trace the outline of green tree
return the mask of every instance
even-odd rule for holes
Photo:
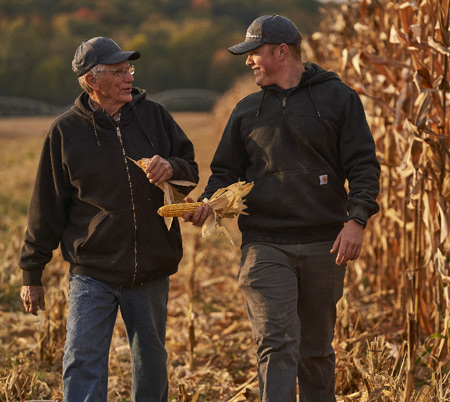
[[[167,20],[161,16],[153,16],[138,28],[139,33],[133,36],[132,39],[122,48],[135,49],[141,51],[141,58],[136,61],[137,69],[135,76],[136,79],[135,84],[145,89],[150,93],[158,92],[167,89],[167,82],[170,76],[175,72],[169,54],[169,44],[173,35],[177,32],[178,28],[174,22]]]
[[[3,19],[0,24],[0,36],[2,39],[0,49],[0,63],[3,67],[0,72],[0,93],[11,96],[29,96],[29,78],[33,73],[33,69],[38,61],[46,51],[45,35],[39,35],[43,28],[39,20],[29,21],[24,18],[17,18],[9,22]]]
[[[72,103],[76,91],[81,92],[81,89],[78,84],[75,75],[70,72],[65,59],[57,54],[53,54],[39,62],[32,74],[29,89],[29,97],[42,100],[55,105],[67,105]]]
[[[215,51],[216,38],[220,35],[221,31],[211,20],[201,19],[203,20],[189,20],[185,22],[178,33],[172,37],[169,50],[173,64],[177,66],[177,74],[171,77],[170,87],[174,88],[178,87],[183,88],[189,87],[200,88],[206,88],[208,85],[208,77],[210,73],[211,61]]]
[[[243,40],[247,26],[259,15],[274,13],[286,15],[296,22],[303,34],[311,33],[318,24],[318,2],[314,0],[261,0],[257,2],[250,0],[99,0],[95,2],[84,0],[0,0],[0,91],[1,95],[31,97],[65,106],[81,91],[70,67],[75,49],[84,40],[96,36],[109,36],[115,40],[125,49],[141,50],[142,56],[137,62],[136,84],[152,93],[175,88],[202,88],[223,91],[229,89],[237,77],[247,71],[242,57],[231,56],[227,51],[228,47]]]

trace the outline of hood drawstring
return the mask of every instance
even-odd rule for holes
[[[132,108],[134,112],[141,127],[149,141],[152,147],[155,148],[155,147],[152,141],[149,133],[147,132],[145,127],[141,121],[138,114],[135,109],[135,107],[136,106],[132,105]]]
[[[319,118],[321,118],[321,116],[316,104],[312,95],[311,84],[309,84],[308,87],[308,93],[311,99],[313,105]]]
[[[100,143],[97,131],[97,127],[94,116],[95,110],[94,106],[93,106],[90,98],[89,96],[87,101],[91,111],[89,114],[91,118],[95,136],[97,141],[98,146],[100,147]]]
[[[100,147],[100,143],[97,131],[97,126],[95,121],[94,114],[92,111],[90,114],[92,122],[93,127],[94,129],[94,133],[97,141],[98,147]]]
[[[259,116],[266,93],[266,89],[264,89],[263,92],[263,94],[258,108],[256,113],[256,117],[258,117]]]
[[[136,111],[134,106],[134,104],[132,108],[134,112],[141,127],[149,141],[152,147],[155,148],[154,144],[151,140],[149,133],[147,132]],[[94,115],[94,112],[89,113],[89,114],[91,118],[91,122],[93,127],[95,136],[99,147],[101,146],[98,135],[97,130],[97,126]],[[113,122],[115,126],[118,123],[113,121],[110,117],[111,122]],[[105,111],[105,113],[109,118],[109,116]]]

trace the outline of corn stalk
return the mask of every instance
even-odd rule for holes
[[[355,288],[362,290],[361,277],[366,280],[365,288],[376,294],[391,291],[395,293],[398,321],[403,326],[407,344],[407,367],[403,384],[403,401],[410,401],[414,394],[416,362],[438,373],[449,364],[450,270],[450,245],[448,233],[448,222],[450,215],[450,173],[449,72],[450,43],[449,20],[449,0],[425,0],[419,3],[404,1],[374,0],[345,3],[336,8],[329,8],[319,33],[313,34],[305,47],[306,53],[326,67],[339,72],[344,81],[358,92],[365,106],[367,118],[372,129],[382,167],[380,202],[381,210],[372,220],[366,231],[371,242],[365,245],[365,259],[357,265]],[[418,348],[429,342],[426,362],[423,356],[417,359]]]

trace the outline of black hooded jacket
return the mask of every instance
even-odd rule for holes
[[[353,218],[365,222],[379,209],[376,199],[379,192],[380,165],[376,157],[374,141],[366,120],[362,104],[356,92],[344,84],[334,72],[330,72],[313,63],[305,63],[306,69],[298,86],[288,93],[276,86],[262,87],[261,91],[249,95],[237,104],[231,115],[211,164],[212,175],[201,198],[211,196],[215,191],[239,180],[254,182],[254,187],[246,198],[247,214],[239,216],[239,224],[242,234],[242,243],[261,241],[277,243],[303,243],[334,240],[346,221]]]
[[[133,100],[122,107],[120,121],[118,125],[103,110],[92,111],[88,103],[88,96],[85,92],[77,98],[73,107],[54,121],[45,140],[28,214],[28,225],[19,265],[23,272],[23,285],[41,285],[42,270],[52,257],[52,252],[60,245],[64,257],[70,264],[70,272],[88,275],[102,281],[125,286],[131,286],[175,273],[183,252],[179,225],[175,219],[170,232],[156,211],[163,203],[163,191],[149,182],[144,172],[127,157],[137,160],[158,155],[168,160],[173,167],[173,180],[185,180],[198,183],[198,168],[194,158],[193,145],[172,117],[161,105],[146,99],[145,91],[134,88]],[[193,187],[179,187],[187,195]]]

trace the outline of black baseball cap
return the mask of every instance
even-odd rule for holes
[[[301,43],[302,36],[297,27],[292,21],[285,17],[278,15],[267,15],[256,18],[247,29],[245,41],[228,49],[232,54],[239,55],[246,53],[255,49],[264,44],[278,44],[285,43],[289,45]]]
[[[76,74],[79,77],[85,74],[96,65],[101,64],[117,64],[127,60],[135,60],[140,57],[140,53],[137,51],[122,51],[120,47],[111,39],[106,37],[97,37],[83,41],[77,49],[72,62],[72,69]]]

